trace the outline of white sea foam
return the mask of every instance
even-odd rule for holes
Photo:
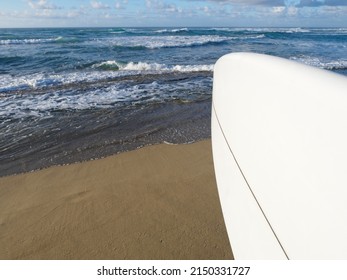
[[[107,71],[103,72],[95,71],[91,71],[89,72],[76,72],[60,74],[48,74],[38,73],[24,76],[16,77],[12,77],[8,75],[0,75],[0,92],[4,92],[42,88],[52,86],[64,85],[82,82],[90,82],[122,76],[126,75],[126,73]],[[131,74],[137,74],[136,72]]]
[[[19,90],[34,89],[42,88],[51,86],[72,84],[82,82],[92,82],[100,80],[110,79],[123,76],[136,75],[145,72],[148,74],[153,74],[165,72],[190,72],[209,71],[213,71],[214,64],[206,65],[168,65],[156,63],[140,62],[135,62],[123,63],[116,61],[104,61],[93,65],[92,68],[96,69],[100,68],[112,71],[91,71],[77,72],[58,74],[52,74],[38,73],[24,76],[14,77],[7,75],[0,75],[0,93]]]
[[[190,30],[187,28],[180,28],[178,29],[162,29],[154,31],[156,33],[176,33],[183,32],[187,32]]]
[[[284,29],[283,31],[286,33],[307,33],[311,32],[311,30],[302,28],[289,28],[286,30]]]
[[[155,63],[140,62],[136,62],[122,63],[114,60],[112,61],[107,61],[95,64],[91,67],[96,68],[103,68],[103,67],[123,71],[160,71],[183,72],[187,72],[208,71],[213,71],[213,64],[207,65],[171,65],[173,66],[163,64]]]
[[[308,65],[317,67],[329,70],[338,70],[347,69],[347,60],[342,60],[344,59],[332,61],[325,61],[322,59],[316,57],[306,56],[300,56],[298,57],[294,56],[289,58],[292,60],[297,61]]]
[[[36,44],[47,43],[61,40],[64,38],[60,36],[55,38],[41,39],[8,39],[0,40],[0,45],[11,45],[28,44]]]
[[[274,27],[270,27],[268,28],[223,28],[217,29],[217,28],[214,30],[224,31],[228,31],[233,32],[237,31],[244,32],[246,31],[247,32],[274,33],[280,32],[283,33],[307,33],[312,31],[310,29],[300,28],[282,28]]]
[[[177,32],[188,31],[190,30],[187,28],[181,28],[179,29],[173,29],[170,31],[175,33]]]
[[[165,33],[170,31],[167,29],[159,29],[161,30],[156,30],[153,32],[158,33]]]
[[[194,79],[178,81],[174,83],[164,81],[139,84],[119,83],[114,83],[98,88],[92,88],[88,90],[58,92],[60,91],[51,91],[41,94],[31,94],[19,95],[13,94],[3,97],[0,106],[0,117],[12,116],[10,118],[21,118],[30,116],[37,117],[46,117],[51,115],[52,110],[81,110],[95,108],[111,108],[120,106],[125,102],[130,102],[133,104],[144,104],[150,102],[164,102],[171,100],[188,98],[192,94],[202,95],[210,94],[211,90],[212,78],[205,79]]]
[[[189,47],[200,46],[212,43],[219,43],[226,42],[233,39],[229,37],[218,36],[214,35],[203,35],[201,36],[163,36],[157,37],[149,36],[145,36],[137,37],[139,36],[125,37],[121,37],[113,38],[106,40],[100,41],[100,44],[110,44],[114,46],[125,47],[142,47],[150,49],[155,49],[169,47]]]
[[[235,39],[242,39],[240,40],[249,39],[259,39],[267,37],[264,35],[266,34],[261,34],[257,35],[244,35],[239,37],[235,37]]]
[[[233,28],[221,27],[219,28],[210,28],[206,30],[211,31],[217,31],[232,32],[236,30],[237,29]]]
[[[329,35],[330,32],[332,35],[346,34],[347,32],[347,28],[315,28],[314,30],[317,32],[322,32],[326,35]]]

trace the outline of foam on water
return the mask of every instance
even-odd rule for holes
[[[156,33],[173,33],[188,32],[191,30],[187,28],[180,28],[178,29],[163,29],[153,31]]]
[[[308,65],[317,67],[322,68],[328,70],[346,70],[347,68],[347,60],[343,60],[327,61],[326,59],[322,59],[317,57],[305,56],[294,56],[289,58],[292,60],[297,61]]]
[[[289,28],[288,30],[284,30],[285,33],[307,33],[311,32],[311,30],[302,28]]]
[[[13,77],[9,75],[0,75],[0,93],[30,89],[38,89],[52,86],[74,84],[81,82],[95,82],[95,81],[111,79],[116,77],[133,76],[145,72],[145,74],[153,74],[165,72],[197,72],[206,71],[210,72],[213,71],[213,64],[207,65],[168,65],[156,63],[138,62],[132,62],[124,63],[113,60],[114,61],[106,61],[94,64],[90,67],[93,69],[107,70],[105,71],[90,71],[65,73],[55,74],[39,73],[17,77]]]
[[[145,36],[121,37],[111,38],[106,40],[98,41],[102,44],[108,43],[114,46],[125,47],[141,47],[151,49],[167,48],[182,47],[187,47],[202,46],[206,45],[226,42],[231,40],[233,38],[211,35],[204,35],[200,36],[163,36],[157,37],[149,36]]]
[[[6,39],[0,40],[0,45],[13,45],[30,44],[36,44],[49,43],[59,41],[63,39],[64,38],[60,36],[55,38],[41,39]]]
[[[123,63],[118,61],[112,60],[114,61],[107,61],[99,63],[92,65],[93,68],[99,68],[108,70],[108,69],[112,70],[131,71],[155,71],[188,72],[209,71],[213,71],[213,64],[207,65],[175,65],[171,66],[163,64],[158,63],[136,62]]]
[[[55,86],[64,85],[75,84],[83,82],[94,82],[99,81],[125,76],[130,74],[121,71],[117,72],[111,71],[86,71],[84,72],[76,72],[55,74],[39,73],[16,77],[17,76],[13,77],[9,75],[0,75],[0,93],[4,93],[20,91],[25,90],[36,90],[48,87]],[[135,75],[139,74],[139,72],[133,71],[130,75]]]
[[[63,88],[59,90],[49,91],[38,94],[37,93],[13,94],[3,95],[1,102],[0,118],[10,117],[13,119],[18,119],[31,116],[38,117],[50,116],[52,111],[97,109],[124,106],[125,103],[135,105],[153,103],[161,103],[174,100],[188,101],[192,99],[198,99],[207,94],[211,93],[212,78],[207,79],[197,76],[187,80],[178,80],[173,84],[170,80],[166,80],[164,75],[163,81],[153,81],[153,78],[139,84],[134,80],[120,81],[116,83],[109,82],[97,83],[78,91],[74,88]],[[162,77],[158,76],[159,80]]]
[[[258,33],[256,32],[265,33],[308,33],[312,32],[312,30],[304,28],[270,28],[272,27],[265,28],[259,27],[261,28],[214,28],[210,30],[229,32],[241,32]]]

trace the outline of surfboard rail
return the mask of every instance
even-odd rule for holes
[[[215,172],[222,209],[232,249],[236,259],[347,259],[347,77],[338,74],[285,59],[266,55],[250,53],[233,53],[224,56],[217,61],[214,70],[212,113],[212,143]]]

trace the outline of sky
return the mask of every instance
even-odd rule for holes
[[[347,27],[347,0],[0,0],[0,28],[21,27],[171,27],[253,27]]]

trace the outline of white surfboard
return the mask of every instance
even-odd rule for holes
[[[212,120],[212,135],[213,155],[218,189],[227,230],[235,259],[347,259],[347,77],[284,59],[265,55],[246,53],[234,53],[222,57],[215,65],[214,73]]]

